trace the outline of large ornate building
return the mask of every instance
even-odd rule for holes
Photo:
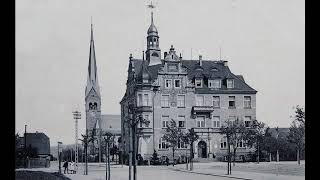
[[[172,159],[172,151],[167,147],[167,143],[162,139],[165,130],[171,119],[175,120],[179,128],[185,130],[193,128],[199,137],[194,147],[195,158],[215,158],[225,156],[227,146],[225,138],[219,132],[220,125],[228,119],[232,121],[239,119],[244,121],[248,127],[250,122],[256,118],[256,95],[257,91],[250,87],[245,81],[242,75],[236,75],[232,73],[228,66],[227,61],[218,60],[204,60],[200,55],[198,60],[187,60],[177,54],[173,46],[161,56],[161,54],[158,31],[153,21],[153,14],[151,14],[151,24],[147,32],[147,48],[145,54],[146,58],[138,59],[131,56],[130,54],[128,71],[127,86],[125,94],[121,102],[121,131],[123,138],[123,144],[127,154],[129,151],[129,134],[128,123],[129,111],[128,107],[133,105],[135,108],[135,113],[142,116],[150,121],[149,125],[141,124],[138,125],[139,133],[139,152],[145,159],[150,157],[155,149],[160,156],[167,156]],[[187,145],[180,143],[177,152],[181,156],[188,155]],[[250,152],[240,141],[238,150],[239,154]]]

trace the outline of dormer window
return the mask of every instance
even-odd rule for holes
[[[195,79],[195,87],[198,88],[202,88],[202,79]]]
[[[234,88],[234,80],[232,79],[227,79],[227,88]]]
[[[214,80],[209,80],[208,83],[209,88],[221,88],[221,80],[220,79],[216,79]]]

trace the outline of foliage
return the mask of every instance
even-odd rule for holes
[[[174,159],[174,154],[175,150],[177,147],[179,142],[183,142],[183,138],[184,134],[181,129],[177,127],[176,122],[172,119],[171,118],[170,125],[166,128],[166,132],[164,134],[163,139],[167,141],[169,143],[169,147],[173,148],[172,149],[173,155],[173,161]]]

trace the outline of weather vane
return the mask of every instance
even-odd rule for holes
[[[152,4],[152,0],[151,2],[148,6],[147,4],[148,8],[152,9],[155,8],[155,5]]]

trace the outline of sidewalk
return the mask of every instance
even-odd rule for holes
[[[282,174],[272,173],[252,172],[245,171],[233,170],[231,175],[227,175],[227,169],[212,168],[209,164],[205,165],[203,164],[199,164],[195,163],[194,166],[194,170],[192,171],[186,170],[186,166],[184,165],[177,165],[174,167],[169,167],[170,170],[183,172],[186,173],[190,173],[206,175],[210,176],[223,177],[227,177],[231,179],[255,180],[304,180],[305,176],[284,175]]]

